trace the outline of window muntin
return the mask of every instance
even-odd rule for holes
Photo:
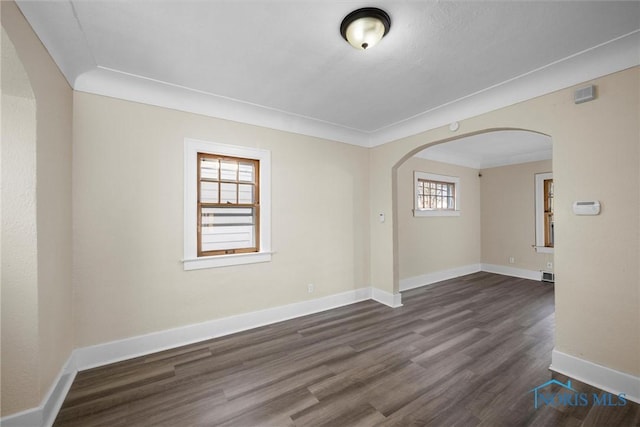
[[[418,209],[433,210],[450,210],[455,211],[455,184],[451,182],[446,182],[423,179],[418,179]]]
[[[197,153],[198,169],[198,256],[207,256],[253,252],[257,252],[259,247],[259,183],[257,178],[259,174],[259,160],[238,158],[205,153]]]

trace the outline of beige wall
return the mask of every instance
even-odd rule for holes
[[[555,260],[556,282],[556,348],[566,353],[635,375],[640,375],[640,278],[638,274],[640,255],[640,191],[640,119],[640,68],[636,67],[595,81],[599,92],[598,101],[574,106],[569,97],[571,90],[562,91],[565,95],[552,110],[559,116],[552,132],[554,147],[554,176],[556,237]],[[602,202],[602,213],[597,216],[575,216],[572,212],[572,203],[577,200],[595,200]]]
[[[343,292],[368,285],[368,155],[364,148],[84,93],[75,93],[74,105],[73,200],[74,224],[74,280],[77,336],[76,345],[80,347]],[[267,263],[183,272],[180,261],[183,255],[183,150],[185,137],[272,150],[272,245],[276,255]],[[309,282],[316,286],[313,295],[306,292]]]
[[[598,89],[598,100],[575,106],[572,92],[582,84],[462,121],[458,132],[454,133],[443,127],[374,148],[370,155],[377,172],[371,175],[370,188],[380,189],[371,203],[371,214],[394,211],[393,179],[390,173],[403,161],[426,146],[446,140],[483,131],[512,128],[538,131],[552,136],[556,210],[556,245],[554,254],[556,278],[556,350],[633,375],[640,375],[640,272],[638,268],[640,220],[639,124],[640,68],[634,68],[593,80]],[[397,246],[397,221],[389,216],[385,224],[371,223],[371,261],[374,285],[390,292],[398,291]],[[596,198],[603,203],[602,215],[591,217],[576,217],[571,212],[572,201]]]
[[[482,170],[482,178],[478,178],[478,170],[428,160],[412,156],[398,168],[397,196],[398,200],[398,272],[400,280],[473,264],[485,263],[536,271],[547,270],[546,264],[553,261],[553,255],[538,253],[532,248],[535,238],[534,193],[534,177],[536,173],[552,171],[552,160],[498,167]],[[412,212],[413,206],[413,171],[419,171],[461,177],[462,211],[460,217],[414,217]],[[507,261],[512,255],[516,261],[512,264]]]
[[[9,413],[38,404],[38,291],[36,209],[36,138],[35,127],[36,111],[35,100],[28,84],[28,80],[11,44],[2,30],[2,140],[1,159],[2,183],[1,204],[2,208],[1,239],[2,254],[1,263],[1,348],[2,414]],[[21,95],[13,95],[6,84],[16,74],[22,76],[28,90],[12,91]]]
[[[553,254],[537,253],[532,246],[535,242],[535,173],[552,172],[552,160],[534,162],[486,169],[482,170],[481,187],[481,193],[482,263],[505,266],[537,271],[543,270],[552,271],[546,267],[547,262],[553,262]],[[515,261],[512,265],[508,261],[509,257],[513,257]]]
[[[72,351],[73,333],[71,298],[71,148],[72,90],[13,2],[2,2],[1,14],[2,18],[3,38],[8,37],[15,48],[17,63],[21,64],[33,94],[31,102],[35,101],[35,121],[29,116],[24,99],[25,91],[19,79],[6,79],[4,73],[6,69],[3,39],[3,111],[9,97],[4,94],[15,94],[9,104],[22,106],[17,109],[8,108],[2,118],[3,230],[2,288],[2,416],[37,406],[47,392]],[[4,214],[19,206],[24,208],[19,222],[28,227],[24,236],[18,236],[18,241],[4,239],[16,230],[5,221]],[[29,252],[24,258],[26,268],[7,272],[5,266],[22,251],[21,247]],[[5,155],[5,151],[14,152],[15,144],[19,144],[24,155],[17,157]],[[5,203],[5,196],[11,200],[15,196],[20,204]],[[3,178],[7,175],[16,183],[16,188]]]
[[[477,170],[428,160],[413,156],[398,168],[397,196],[398,200],[398,224],[399,278],[404,279],[463,266],[480,263],[480,199],[480,181]],[[461,209],[460,216],[442,217],[413,217],[414,199],[414,171],[460,177],[460,201]]]
[[[2,253],[2,416],[38,405],[75,344],[79,347],[322,296],[371,284],[384,291],[397,292],[399,275],[400,196],[397,191],[398,165],[429,144],[491,129],[520,128],[551,134],[554,144],[554,178],[556,185],[556,349],[623,372],[640,376],[640,134],[639,123],[640,70],[636,68],[594,80],[599,92],[597,101],[574,106],[571,88],[462,121],[458,133],[443,127],[368,150],[353,146],[81,93],[73,93],[13,2],[2,2],[2,23],[29,78],[37,108],[34,146],[22,146],[14,158],[5,154],[5,135],[33,135],[33,126],[25,124],[30,101],[6,97],[3,78],[3,106],[15,119],[13,131],[2,116],[3,239]],[[273,248],[277,252],[270,263],[186,272],[182,270],[183,137],[270,149],[273,161]],[[25,267],[9,280],[12,270],[6,268],[5,225],[5,172],[25,165],[13,178],[22,180],[29,214],[19,220],[31,233],[23,240]],[[572,201],[598,198],[603,206],[601,216],[576,218],[571,212]],[[71,235],[73,239],[73,308],[71,280]],[[316,284],[316,293],[307,294],[306,283]],[[4,166],[9,158],[23,159],[11,166]],[[384,224],[377,221],[379,212],[387,215]],[[74,215],[74,230],[71,234],[71,208]],[[75,174],[71,191],[71,170]],[[73,162],[70,152],[73,135]]]

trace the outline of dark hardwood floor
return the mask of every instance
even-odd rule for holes
[[[554,327],[553,285],[485,273],[478,273],[403,293],[403,307],[394,309],[369,301],[78,373],[54,426],[318,426],[475,426],[632,426],[640,424],[640,405],[630,402],[620,407],[585,406],[543,406],[535,410],[532,389],[553,378],[549,369]],[[591,393],[600,391],[572,380],[574,389]]]

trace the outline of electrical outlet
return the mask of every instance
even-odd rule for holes
[[[515,262],[515,257],[511,256],[508,259],[509,264],[514,264]]]
[[[308,293],[313,293],[315,289],[315,288],[314,284],[308,284]]]
[[[547,262],[546,267],[549,269],[553,269],[553,262]]]

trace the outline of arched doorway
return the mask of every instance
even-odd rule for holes
[[[417,147],[413,156],[404,158],[394,166],[394,239],[397,243],[397,266],[400,291],[483,270],[537,280],[541,279],[543,270],[553,275],[553,242],[547,248],[536,245],[536,225],[541,224],[552,230],[552,203],[546,205],[550,213],[539,222],[536,217],[544,215],[544,211],[538,212],[536,177],[545,173],[547,183],[552,182],[552,139],[544,134],[523,130],[492,130],[432,144],[425,149]],[[548,200],[553,201],[552,194],[547,192]]]
[[[370,215],[369,220],[370,282],[376,293],[384,293],[395,306],[400,305],[397,234],[395,231],[397,169],[403,162],[424,148],[463,137],[496,130],[517,129],[543,133],[553,138],[553,178],[557,186],[554,196],[556,208],[555,217],[556,228],[554,305],[556,316],[552,370],[591,379],[595,385],[608,376],[605,367],[638,376],[638,351],[633,351],[629,343],[637,343],[638,331],[637,322],[630,322],[637,315],[638,253],[638,179],[638,67],[613,74],[588,82],[610,89],[594,102],[574,105],[573,94],[578,87],[568,88],[465,119],[456,132],[449,130],[443,113],[430,121],[429,129],[370,149]],[[598,216],[577,216],[571,207],[578,201],[600,201],[603,210]],[[622,390],[613,377],[608,383],[612,390]],[[384,214],[387,221],[379,221],[380,214]],[[469,114],[464,111],[459,111],[461,117]]]
[[[494,131],[519,130],[535,132],[550,135],[552,131],[546,130],[543,123],[538,123],[535,116],[521,115],[516,122],[522,121],[528,124],[520,127],[506,126],[486,126],[487,122],[504,123],[505,119],[499,116],[494,120],[488,120],[487,117],[468,119],[463,125],[467,131],[454,134],[447,128],[440,128],[370,149],[370,169],[378,172],[370,176],[370,202],[372,218],[379,220],[370,222],[370,247],[371,259],[370,278],[372,287],[384,293],[388,306],[401,306],[399,290],[397,224],[397,172],[399,166],[414,155],[427,148],[462,138]]]

